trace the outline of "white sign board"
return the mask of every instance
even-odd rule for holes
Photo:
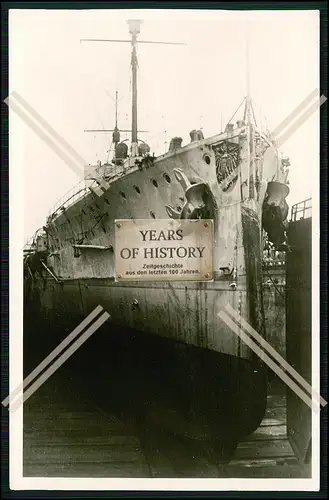
[[[213,225],[212,220],[143,220],[115,220],[115,259],[116,281],[207,281],[212,280],[213,266],[212,248],[213,244]]]

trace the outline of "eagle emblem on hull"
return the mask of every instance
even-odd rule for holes
[[[238,178],[238,174],[237,170],[239,162],[240,154],[240,148],[238,144],[231,143],[227,141],[224,141],[218,145],[212,147],[215,153],[216,171],[217,180],[222,190],[225,192],[234,186]]]

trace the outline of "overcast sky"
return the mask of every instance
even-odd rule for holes
[[[139,39],[144,40],[185,42],[187,46],[153,45],[140,44],[138,49],[139,65],[139,106],[138,129],[150,131],[141,135],[157,154],[164,153],[166,142],[176,135],[183,137],[184,143],[189,142],[189,130],[202,126],[205,137],[221,131],[246,94],[245,61],[245,33],[249,32],[251,96],[255,102],[258,123],[273,129],[319,85],[318,57],[319,21],[317,11],[228,12],[202,11],[16,10],[10,12],[10,91],[16,91],[80,154],[91,164],[106,160],[111,137],[104,134],[84,133],[87,128],[114,128],[115,90],[119,91],[119,128],[131,128],[130,78],[130,44],[108,43],[80,43],[80,38],[130,39],[126,19],[139,18],[144,20]],[[42,226],[54,203],[81,179],[26,125],[18,122],[19,118],[11,117],[10,148],[20,155],[20,161],[15,160],[11,176],[24,176],[24,236],[27,240],[38,227]],[[291,158],[290,179],[291,194],[288,199],[290,205],[312,195],[312,179],[318,167],[318,113],[315,113],[284,145],[283,152]]]

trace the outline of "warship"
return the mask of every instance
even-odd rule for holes
[[[160,156],[155,156],[146,142],[140,139],[137,124],[137,47],[141,21],[128,21],[131,40],[132,108],[131,144],[121,140],[117,119],[113,131],[113,158],[105,163],[99,163],[89,168],[89,175],[54,207],[44,226],[34,234],[33,241],[24,250],[24,288],[25,312],[41,319],[50,325],[62,321],[80,321],[100,305],[111,315],[106,325],[112,324],[122,328],[121,340],[130,350],[130,359],[139,358],[147,373],[144,380],[132,380],[133,384],[144,384],[145,392],[144,417],[169,431],[187,438],[219,443],[224,460],[230,460],[239,441],[257,428],[265,413],[267,393],[266,370],[261,361],[217,315],[228,303],[258,332],[265,337],[262,285],[263,234],[278,250],[285,251],[289,160],[281,156],[270,132],[258,129],[249,92],[224,130],[214,136],[204,138],[202,130],[191,130],[189,143],[183,146],[181,137],[173,137],[166,152]],[[144,281],[118,282],[115,275],[115,223],[119,219],[212,219],[214,229],[213,254],[213,279],[209,281]],[[240,109],[241,118],[232,121]]]

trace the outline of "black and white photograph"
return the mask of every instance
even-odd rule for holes
[[[319,490],[320,448],[320,413],[327,403],[320,393],[319,260],[319,114],[327,99],[319,90],[320,19],[318,10],[257,10],[47,9],[9,9],[9,134],[10,216],[10,392],[2,403],[10,413],[10,488],[20,490],[96,490],[315,491]]]

